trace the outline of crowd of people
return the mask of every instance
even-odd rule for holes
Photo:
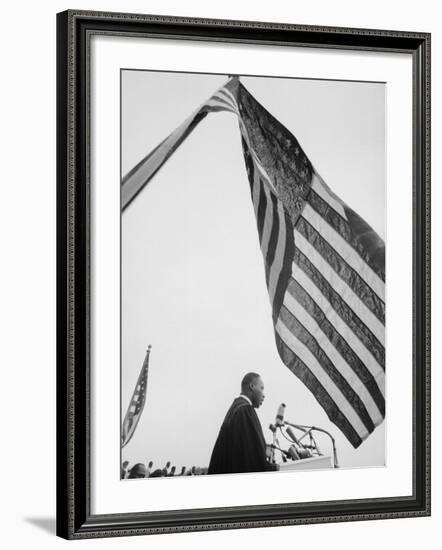
[[[123,461],[121,468],[121,479],[130,479],[156,477],[168,477],[191,476],[207,474],[208,467],[199,467],[193,466],[189,468],[185,466],[180,467],[182,468],[178,472],[176,466],[171,466],[171,462],[169,460],[163,468],[154,468],[153,461],[150,461],[147,466],[143,463],[137,463],[130,467],[129,461]]]

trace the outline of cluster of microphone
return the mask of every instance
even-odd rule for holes
[[[282,455],[293,460],[298,460],[304,458],[308,458],[312,456],[309,446],[301,445],[293,430],[284,420],[286,405],[285,403],[281,403],[277,411],[274,424],[270,424],[269,429],[274,433],[274,442],[272,447],[282,452]],[[277,429],[284,427],[287,433],[294,443],[286,450],[283,449],[275,445],[276,433]]]
[[[269,428],[273,434],[273,444],[269,446],[272,450],[273,457],[274,455],[274,449],[278,450],[282,453],[282,457],[285,462],[288,459],[296,460],[308,458],[322,455],[313,436],[313,432],[320,432],[327,435],[331,441],[333,449],[333,459],[334,467],[337,468],[338,464],[335,441],[332,435],[324,429],[313,426],[305,426],[292,423],[284,420],[286,406],[285,403],[281,403],[277,411],[274,424],[270,424]],[[289,436],[291,444],[287,451],[280,447],[276,434],[278,429],[282,431],[283,427],[287,435]],[[299,429],[302,433],[298,438],[292,428]],[[308,434],[310,441],[310,445],[302,441]]]

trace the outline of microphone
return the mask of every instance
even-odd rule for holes
[[[300,458],[300,456],[294,445],[291,445],[287,453],[293,461],[294,460],[299,460]]]
[[[299,441],[293,431],[290,426],[286,426],[286,431],[291,438],[295,443],[299,445]]]
[[[290,449],[287,451],[278,446],[274,444],[269,444],[269,448],[279,450],[283,456],[284,456],[287,458],[292,458],[292,453],[291,455]]]
[[[275,420],[275,426],[276,428],[281,427],[284,425],[284,421],[285,407],[286,407],[285,403],[281,403],[278,409]]]
[[[298,457],[293,459],[295,460],[298,459],[309,458],[313,456],[311,451],[305,446],[301,444],[295,435],[292,429],[288,426],[287,428],[286,426],[286,431],[298,447],[297,450],[295,446],[296,445],[292,445],[289,450],[290,452],[293,447],[293,449]]]

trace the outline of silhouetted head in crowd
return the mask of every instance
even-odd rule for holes
[[[125,479],[127,476],[127,471],[129,463],[128,461],[124,461],[121,466],[120,477],[121,479]]]
[[[147,471],[147,470],[145,465],[141,463],[137,463],[130,470],[128,478],[131,479],[138,478],[142,478],[146,477]]]
[[[151,478],[162,477],[164,476],[164,474],[163,470],[160,469],[156,469],[150,476]]]

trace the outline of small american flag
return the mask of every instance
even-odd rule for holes
[[[296,138],[257,101],[235,77],[230,80],[130,172],[122,181],[122,201],[124,210],[195,127],[209,112],[226,111],[234,113],[238,118],[244,155],[265,269],[265,278],[270,299],[276,346],[283,363],[307,386],[332,422],[339,428],[354,447],[358,447],[385,418],[385,244],[373,229],[326,185],[305,154]]]
[[[131,439],[138,423],[144,407],[146,399],[147,383],[148,377],[149,359],[151,347],[149,345],[141,370],[130,404],[126,413],[122,427],[121,442],[122,449]]]

